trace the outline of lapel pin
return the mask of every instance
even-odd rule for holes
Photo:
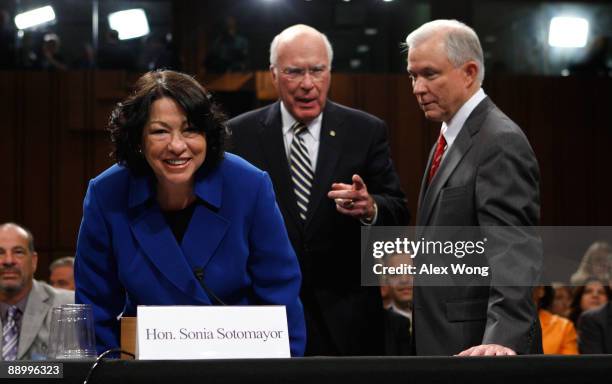
[[[329,134],[330,134],[330,136],[334,137],[336,136],[336,132],[333,130],[331,130]]]

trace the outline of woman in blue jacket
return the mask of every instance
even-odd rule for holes
[[[299,265],[287,235],[268,175],[237,156],[223,152],[226,132],[221,115],[212,104],[206,91],[191,77],[174,71],[156,71],[145,74],[137,81],[134,92],[113,111],[109,125],[117,163],[90,181],[84,204],[83,217],[78,238],[75,268],[77,302],[93,305],[98,353],[119,345],[119,315],[134,316],[136,305],[286,305],[292,356],[301,356],[304,350],[305,332],[302,307],[298,297],[301,280]]]

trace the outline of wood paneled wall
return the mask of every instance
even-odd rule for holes
[[[0,222],[13,221],[23,224],[33,231],[40,258],[37,277],[47,278],[49,261],[60,256],[73,253],[82,211],[82,201],[89,179],[111,164],[109,139],[105,127],[114,104],[123,98],[136,77],[122,72],[74,72],[57,73],[39,72],[0,72],[0,109],[2,137],[0,141],[0,159],[2,166],[0,181]],[[530,140],[540,163],[542,178],[542,223],[548,225],[612,225],[610,158],[612,138],[612,124],[608,114],[612,103],[612,81],[607,79],[511,77],[491,77],[486,79],[485,90],[502,110],[523,128]],[[439,125],[427,122],[416,104],[406,75],[337,74],[333,75],[330,97],[337,102],[365,110],[384,119],[389,125],[392,154],[412,211],[416,210],[419,185],[430,149],[437,137]]]
[[[105,123],[114,104],[126,94],[129,80],[125,73],[119,72],[100,73],[75,71],[58,73],[40,72],[0,72],[0,109],[2,136],[0,143],[0,160],[2,164],[2,173],[0,179],[0,222],[13,221],[26,226],[32,231],[39,256],[37,276],[43,278],[48,276],[48,264],[55,258],[73,254],[82,211],[82,203],[88,180],[111,164],[109,140],[105,128]]]

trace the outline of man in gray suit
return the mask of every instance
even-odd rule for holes
[[[540,242],[529,228],[539,223],[539,173],[537,161],[527,139],[519,127],[494,105],[481,88],[484,72],[482,48],[475,32],[464,24],[454,20],[437,20],[425,24],[408,35],[406,42],[408,50],[408,69],[417,101],[428,119],[442,123],[439,139],[432,149],[422,182],[417,219],[417,226],[426,239],[435,237],[450,227],[455,228],[454,240],[460,240],[458,233],[475,228],[481,239],[488,239],[484,254],[474,259],[490,267],[491,273],[478,283],[464,279],[460,285],[456,275],[444,286],[426,286],[419,275],[415,279],[413,324],[414,352],[419,355],[459,355],[463,356],[527,354],[541,352],[540,328],[529,285],[537,282],[542,262]],[[415,258],[416,264],[429,262],[425,255]]]
[[[69,291],[54,288],[43,282],[39,282],[33,279],[33,275],[36,270],[38,258],[34,249],[33,236],[28,230],[14,223],[0,224],[0,310],[2,337],[0,360],[38,360],[46,358],[46,353],[48,345],[51,310],[54,306],[59,306],[63,304],[74,303],[74,293]]]

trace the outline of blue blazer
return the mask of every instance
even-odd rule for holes
[[[204,267],[204,280],[211,291],[228,305],[286,305],[292,356],[303,356],[306,335],[302,305],[298,297],[301,283],[300,269],[277,205],[269,176],[239,157],[226,152],[224,160],[210,173],[198,171],[195,176],[194,192],[203,203],[197,204],[181,244],[178,244],[161,211],[156,199],[155,179],[149,176],[135,177],[126,167],[114,165],[90,181],[84,202],[83,217],[78,238],[75,268],[76,302],[93,305],[98,353],[119,346],[119,314],[133,315],[137,305],[211,305],[211,300],[194,275],[193,268]]]

